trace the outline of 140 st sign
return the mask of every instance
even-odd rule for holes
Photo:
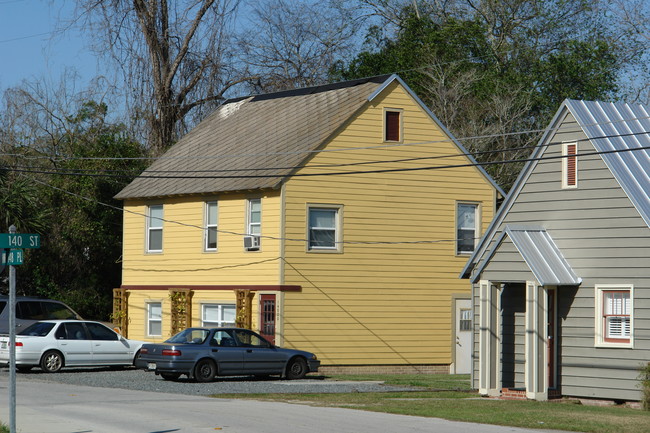
[[[19,248],[40,248],[40,234],[26,234],[18,233],[14,234],[10,233],[0,233],[0,249]]]

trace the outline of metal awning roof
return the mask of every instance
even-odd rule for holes
[[[539,283],[544,286],[553,285],[579,285],[583,281],[575,273],[558,248],[550,235],[545,229],[537,227],[520,227],[507,225],[505,229],[476,274],[479,276],[507,235],[515,246]]]

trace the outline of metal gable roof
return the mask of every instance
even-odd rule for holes
[[[550,235],[545,229],[538,227],[521,227],[507,225],[486,259],[476,273],[477,278],[490,261],[491,257],[495,254],[505,237],[508,236],[515,246],[537,280],[542,285],[579,285],[583,281],[575,273],[558,248]]]
[[[577,121],[625,192],[641,215],[645,222],[650,228],[650,113],[647,107],[640,105],[632,105],[624,103],[613,103],[567,100],[565,104]]]
[[[537,145],[481,240],[460,274],[460,278],[468,278],[473,269],[486,254],[492,240],[497,236],[499,229],[510,209],[538,162],[546,147],[547,142],[552,139],[562,123],[567,111],[571,113],[604,161],[646,223],[650,227],[650,169],[650,109],[642,104],[634,105],[623,103],[614,103],[565,100],[556,113]]]

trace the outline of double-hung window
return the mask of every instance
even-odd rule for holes
[[[338,206],[329,206],[325,207],[317,206],[308,206],[308,250],[313,251],[340,251],[340,214],[341,208]]]
[[[207,304],[202,304],[202,327],[216,327],[235,326],[236,314],[236,306],[233,304],[222,304],[211,303]]]
[[[472,203],[457,203],[456,216],[456,255],[467,254],[471,254],[474,250],[478,236],[478,204]]]
[[[148,302],[147,305],[147,336],[162,336],[162,303],[158,302]]]
[[[258,250],[261,244],[261,211],[262,213],[261,204],[261,199],[257,198],[258,199],[248,199],[247,202],[246,235],[256,237],[256,243],[252,243],[248,250]]]
[[[618,286],[602,285],[596,287],[596,331],[597,339],[596,343],[605,346],[618,345],[629,348],[632,344],[633,328],[633,299],[631,286]]]
[[[148,205],[147,220],[147,252],[162,252],[163,246],[163,205]]]
[[[218,207],[216,201],[210,201],[205,203],[205,218],[204,249],[206,251],[216,251],[217,249],[218,218]]]

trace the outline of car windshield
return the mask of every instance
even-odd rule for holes
[[[166,341],[167,343],[182,344],[202,344],[207,338],[209,334],[209,330],[203,329],[189,328],[175,335]]]
[[[49,334],[49,333],[54,327],[56,323],[40,322],[36,322],[18,333],[18,335],[22,335],[43,337]]]

